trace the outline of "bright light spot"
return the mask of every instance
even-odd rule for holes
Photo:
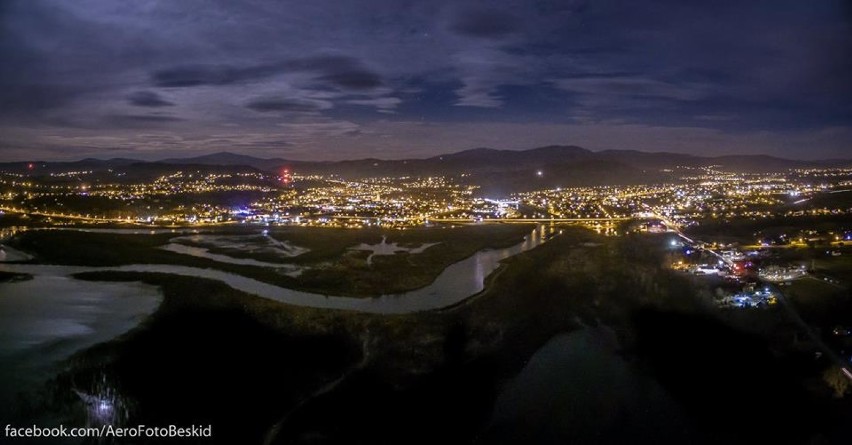
[[[538,170],[536,173],[539,177],[543,176],[543,172],[542,170]]]
[[[99,413],[103,414],[108,413],[112,411],[112,405],[109,401],[103,400],[101,400],[97,405],[97,409]]]

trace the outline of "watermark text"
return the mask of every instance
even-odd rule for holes
[[[21,427],[7,424],[4,430],[5,438],[208,438],[212,437],[212,426],[195,425],[182,427],[174,425],[162,426],[154,426],[140,425],[132,427],[121,427],[110,425],[106,425],[95,427],[69,427],[62,425],[54,427],[42,427],[35,425]]]

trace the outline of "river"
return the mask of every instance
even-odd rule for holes
[[[164,273],[210,279],[223,282],[235,289],[257,296],[296,306],[327,309],[347,310],[379,314],[402,314],[440,309],[455,305],[482,291],[487,277],[499,267],[502,260],[534,248],[544,243],[547,238],[547,226],[540,225],[517,244],[507,248],[482,250],[467,258],[448,266],[430,285],[413,291],[370,298],[359,298],[321,295],[277,286],[223,271],[175,265],[146,265],[142,264],[110,267],[96,267],[20,264],[0,264],[0,271],[26,273],[38,276],[67,276],[84,272],[109,271]]]

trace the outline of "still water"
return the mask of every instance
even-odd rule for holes
[[[0,284],[0,382],[0,417],[6,418],[15,409],[16,399],[34,390],[54,373],[58,365],[74,353],[101,342],[108,341],[130,330],[159,306],[162,296],[157,287],[136,283],[101,283],[80,281],[61,276],[37,276],[30,280]]]
[[[219,262],[231,264],[255,266],[256,267],[266,267],[284,271],[285,275],[296,277],[301,274],[303,268],[297,265],[282,263],[275,263],[257,260],[249,258],[238,258],[223,254],[218,254],[210,252],[208,248],[192,246],[176,243],[170,243],[160,248],[164,250],[179,254],[192,256],[200,258],[204,258]]]
[[[540,444],[660,443],[695,443],[695,438],[688,421],[682,415],[682,409],[653,378],[639,371],[617,354],[617,342],[613,333],[604,328],[587,328],[575,332],[556,335],[534,354],[517,377],[508,383],[497,399],[491,423],[481,442],[487,444],[535,443]]]

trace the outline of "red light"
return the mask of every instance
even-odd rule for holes
[[[29,163],[28,165],[28,169],[31,170],[33,170],[35,166],[33,165],[35,164]]]
[[[292,176],[290,172],[289,168],[284,168],[282,169],[281,178],[281,182],[284,184],[289,184],[292,180]]]

